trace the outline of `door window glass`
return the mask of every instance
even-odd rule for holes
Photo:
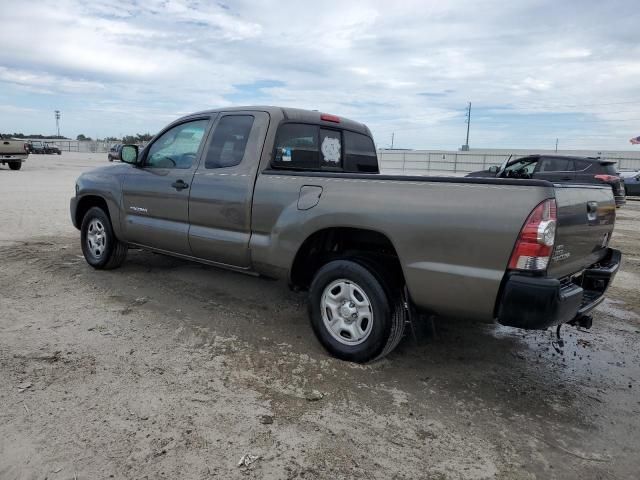
[[[313,125],[289,123],[283,125],[279,128],[276,143],[275,158],[274,156],[273,167],[296,169],[317,169],[319,165],[318,132],[318,127]]]
[[[245,151],[254,120],[254,117],[250,115],[229,115],[221,118],[216,127],[214,132],[206,155],[205,164],[205,169],[211,169],[235,166],[241,163],[244,156]]]
[[[560,172],[573,171],[573,161],[569,159],[561,158],[545,158],[540,161],[539,173]]]
[[[582,160],[574,160],[574,167],[577,173],[578,172],[584,172],[590,169],[591,165],[592,165],[590,162]]]
[[[191,168],[194,162],[209,121],[208,119],[203,119],[180,124],[167,131],[158,138],[150,147],[146,159],[145,166],[156,168],[171,168],[186,169]]]
[[[524,177],[527,178],[532,174],[538,161],[538,159],[525,158],[525,159],[518,160],[508,165],[505,169],[502,175],[508,177],[513,177],[520,178]]]

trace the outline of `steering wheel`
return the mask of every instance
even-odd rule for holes
[[[189,153],[185,153],[180,156],[178,164],[176,166],[179,168],[189,168],[193,163],[196,157],[196,153],[194,152],[187,152]]]
[[[152,157],[152,165],[158,168],[175,168],[177,164],[174,159],[168,156],[161,154],[157,154]]]

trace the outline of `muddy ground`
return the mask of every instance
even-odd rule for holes
[[[108,272],[93,271],[82,258],[78,236],[68,220],[68,201],[76,177],[82,170],[106,162],[105,155],[65,154],[58,156],[32,156],[21,172],[0,168],[0,479],[194,478],[419,479],[636,479],[640,464],[640,201],[620,209],[613,244],[624,252],[625,262],[605,304],[598,308],[590,332],[567,327],[562,355],[552,347],[552,332],[527,333],[507,328],[439,319],[434,332],[422,325],[387,359],[363,367],[330,358],[316,342],[307,319],[304,295],[291,293],[280,283],[236,274],[141,251],[131,251],[123,268]]]

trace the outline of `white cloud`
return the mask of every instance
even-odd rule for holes
[[[26,8],[20,0],[4,0],[0,5],[0,103],[18,108],[50,109],[53,104],[65,110],[65,125],[76,133],[88,123],[100,134],[115,134],[137,128],[154,130],[179,113],[235,103],[269,103],[330,111],[369,123],[382,146],[393,130],[403,146],[453,148],[463,142],[465,102],[471,100],[479,112],[472,127],[472,145],[525,142],[521,146],[536,146],[539,137],[583,134],[602,135],[603,148],[627,147],[620,139],[625,127],[633,135],[639,122],[619,120],[640,117],[633,100],[639,100],[640,46],[635,32],[640,21],[632,0],[620,2],[617,9],[597,2],[534,0],[506,3],[502,1],[404,1],[389,5],[387,1],[318,2],[288,1],[253,2],[248,0],[227,3],[193,0],[148,0],[134,3],[121,0],[36,0]],[[18,114],[0,118],[0,130],[12,130],[24,119],[24,130],[43,128]],[[283,83],[254,89],[245,85],[274,80]],[[619,102],[624,108],[596,104]]]

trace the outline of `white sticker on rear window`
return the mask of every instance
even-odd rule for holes
[[[340,163],[341,149],[340,138],[332,138],[328,136],[324,138],[321,147],[321,149],[325,162],[336,163]]]
[[[282,161],[285,162],[290,162],[292,159],[292,153],[290,148],[282,148]]]

